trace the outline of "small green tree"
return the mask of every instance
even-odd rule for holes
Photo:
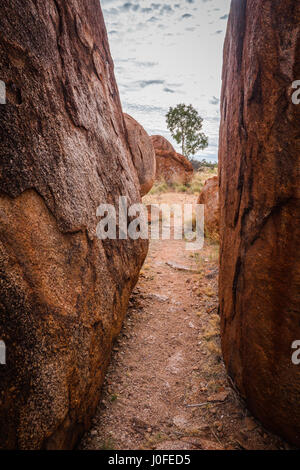
[[[208,145],[208,138],[202,131],[201,133],[203,120],[199,115],[196,109],[194,109],[192,105],[179,104],[174,108],[170,108],[166,116],[167,124],[172,136],[178,144],[181,144],[183,155],[189,158],[190,155],[194,155],[197,151],[205,149]]]

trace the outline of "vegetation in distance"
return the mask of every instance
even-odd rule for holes
[[[181,151],[184,156],[188,158],[192,155],[195,155],[197,151],[205,149],[208,145],[208,138],[202,131],[203,123],[203,119],[192,105],[178,104],[175,108],[170,107],[170,108],[166,116],[167,126],[172,136],[177,143],[181,145]]]
[[[186,193],[191,194],[200,194],[206,180],[218,174],[218,165],[210,165],[205,167],[202,167],[200,171],[196,171],[191,181],[185,184],[181,183],[176,183],[168,184],[164,181],[157,181],[152,188],[148,194],[152,195],[170,192]]]

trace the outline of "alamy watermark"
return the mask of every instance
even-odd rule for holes
[[[164,240],[170,240],[173,234],[174,240],[186,240],[186,250],[193,251],[202,249],[204,244],[204,205],[200,204],[193,205],[189,204],[179,205],[181,204],[153,204],[147,208],[144,204],[134,204],[128,207],[128,202],[127,197],[121,196],[119,199],[118,212],[112,204],[101,204],[97,210],[97,217],[102,217],[96,228],[97,237],[102,240],[110,239],[115,241],[116,239],[123,240],[129,238],[133,240],[141,239]]]
[[[0,365],[5,365],[6,363],[6,346],[4,341],[2,340],[0,340]]]
[[[6,104],[6,87],[5,83],[1,80],[0,81],[0,104]]]
[[[291,348],[295,350],[295,351],[292,355],[292,363],[295,365],[300,365],[300,340],[295,340],[292,344]],[[295,80],[292,84],[292,88],[296,90],[292,95],[292,102],[295,106],[300,104],[300,80]]]
[[[292,94],[292,100],[293,104],[298,105],[300,104],[300,80],[297,80],[292,83],[292,88],[297,90]]]

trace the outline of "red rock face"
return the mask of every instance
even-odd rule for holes
[[[269,428],[295,444],[300,446],[300,366],[292,363],[292,343],[300,338],[300,270],[299,247],[300,243],[299,170],[300,141],[299,136],[300,108],[292,103],[292,83],[300,78],[300,3],[293,0],[281,2],[253,0],[233,0],[230,15],[224,53],[222,104],[222,119],[220,133],[220,221],[221,243],[220,288],[220,308],[222,320],[222,341],[224,357],[228,371],[254,414]]]
[[[205,230],[206,234],[211,238],[215,240],[219,240],[219,188],[218,177],[216,176],[207,180],[199,196],[197,203],[200,204],[204,204]]]
[[[192,180],[193,174],[193,167],[187,158],[182,155],[175,152],[171,152],[162,150],[156,150],[156,181],[164,181],[169,184],[176,183],[180,183],[185,184]]]
[[[97,217],[96,210],[100,203],[110,203],[117,207],[119,196],[127,196],[129,205],[140,201],[139,184],[127,143],[123,116],[99,0],[68,0],[22,2],[18,0],[2,0],[1,5],[0,44],[0,76],[7,86],[7,104],[0,107],[0,339],[5,341],[7,353],[7,366],[0,366],[0,448],[16,449],[68,449],[74,447],[79,437],[89,424],[98,402],[113,340],[119,332],[131,292],[147,252],[147,242],[126,240],[99,240],[96,236]]]
[[[170,152],[175,152],[175,150],[171,143],[165,138],[163,136],[157,135],[154,135],[150,136],[151,139],[155,150],[162,150]]]
[[[124,114],[126,128],[129,146],[131,151],[133,162],[139,178],[141,195],[142,196],[146,195],[150,190],[154,184],[156,172],[156,158],[154,148],[151,140],[149,136],[142,126],[137,121],[127,114]]]
[[[193,166],[187,158],[180,154],[176,153],[172,145],[168,141],[168,140],[161,136],[151,136],[156,156],[156,181],[164,181],[169,184],[178,183],[186,184],[193,178]]]

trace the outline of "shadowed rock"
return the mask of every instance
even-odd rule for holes
[[[0,46],[0,75],[7,88],[7,104],[0,107],[0,337],[6,344],[6,366],[0,366],[0,447],[12,449],[65,449],[74,447],[79,437],[89,424],[98,402],[112,343],[120,329],[131,291],[137,280],[147,249],[147,241],[115,240],[100,241],[96,236],[96,210],[100,203],[110,203],[117,207],[119,195],[128,196],[128,205],[140,201],[139,184],[127,144],[122,111],[99,0],[42,1],[26,2],[18,0],[2,0],[1,5]]]
[[[222,321],[222,346],[227,369],[252,411],[266,426],[295,444],[300,446],[300,367],[292,363],[292,343],[300,338],[300,270],[299,247],[300,243],[299,166],[300,144],[299,135],[300,107],[292,103],[292,83],[300,77],[300,3],[292,0],[286,2],[233,0],[230,15],[224,53],[222,104],[222,117],[220,133],[220,226],[221,238],[220,309]]]

